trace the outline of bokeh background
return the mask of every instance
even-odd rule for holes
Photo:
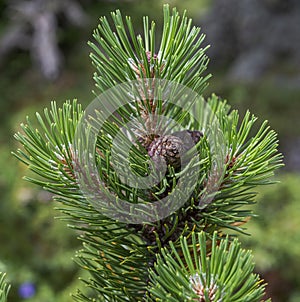
[[[80,246],[75,234],[60,221],[53,218],[60,214],[52,208],[58,205],[51,201],[50,195],[22,180],[23,174],[30,175],[25,166],[18,162],[10,153],[18,147],[12,135],[20,129],[19,124],[26,121],[26,115],[33,117],[36,111],[40,111],[55,99],[60,105],[67,99],[77,98],[85,107],[93,98],[93,67],[90,63],[88,41],[100,17],[120,8],[124,14],[131,15],[138,30],[141,31],[141,16],[146,15],[157,21],[158,32],[162,21],[162,5],[167,2],[181,11],[187,10],[195,25],[199,25],[207,35],[206,43],[211,45],[208,53],[211,59],[208,71],[214,75],[205,94],[216,93],[224,98],[243,115],[247,109],[259,117],[258,124],[267,118],[271,127],[278,132],[280,143],[279,147],[284,156],[285,167],[274,177],[281,183],[259,189],[258,204],[254,209],[259,216],[248,223],[248,231],[253,236],[240,236],[245,246],[252,249],[255,257],[256,269],[268,283],[267,294],[273,301],[300,302],[300,166],[300,4],[297,0],[150,0],[65,0],[0,0],[0,199],[0,271],[6,271],[12,286],[9,301],[60,302],[72,301],[69,294],[84,285],[77,279],[82,274],[72,259]]]

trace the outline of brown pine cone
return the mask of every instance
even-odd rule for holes
[[[184,130],[182,131],[178,131],[171,134],[181,139],[184,145],[184,150],[186,151],[190,149],[199,142],[202,137],[203,137],[203,133],[201,131],[197,130]]]
[[[149,155],[155,162],[159,164],[160,160],[164,159],[167,165],[171,165],[175,168],[179,167],[181,163],[181,158],[184,148],[183,142],[179,137],[171,135],[166,135],[160,137],[153,140],[148,149],[148,153]]]

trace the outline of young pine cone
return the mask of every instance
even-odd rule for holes
[[[164,159],[166,164],[177,168],[181,166],[181,158],[185,152],[192,148],[203,137],[203,133],[200,131],[183,130],[185,131],[181,131],[175,132],[171,135],[167,135],[155,138],[150,144],[147,148],[148,153],[151,158],[158,164],[160,163],[160,160]]]
[[[184,145],[184,150],[187,151],[197,144],[203,136],[203,134],[201,131],[197,130],[185,130],[181,131],[178,131],[171,134],[181,139]]]
[[[153,140],[148,149],[148,153],[151,158],[152,158],[158,165],[160,161],[164,159],[166,164],[169,165],[173,166],[175,168],[179,167],[181,163],[181,158],[184,148],[183,142],[179,137],[171,135],[167,135],[159,137]]]

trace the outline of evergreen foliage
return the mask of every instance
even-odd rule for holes
[[[237,239],[231,242],[228,236],[219,242],[215,232],[212,239],[206,238],[204,231],[196,234],[192,233],[191,240],[185,237],[180,237],[180,249],[176,249],[172,242],[170,244],[170,249],[164,248],[158,256],[154,269],[150,271],[150,277],[151,279],[149,292],[154,301],[223,301],[234,302],[238,301],[245,302],[259,301],[263,298],[264,290],[258,275],[252,273],[254,266],[252,257],[249,251],[241,249],[240,244]],[[239,274],[231,273],[238,270]]]
[[[5,278],[6,274],[2,272],[0,272],[0,302],[5,302],[7,301],[7,297],[10,289],[10,285],[9,285],[5,282]]]
[[[162,79],[181,84],[201,95],[209,77],[204,75],[208,60],[201,45],[204,37],[185,15],[181,17],[175,9],[171,12],[165,5],[163,31],[160,45],[156,47],[155,22],[149,23],[148,18],[144,17],[144,36],[136,35],[129,17],[123,19],[119,11],[111,14],[114,27],[103,17],[94,33],[95,42],[90,44],[93,50],[91,57],[97,72],[94,76],[98,92],[103,93],[119,84],[132,80],[145,85],[138,93],[141,98],[126,106],[121,107],[102,126],[97,135],[94,158],[99,176],[106,188],[97,188],[115,196],[116,206],[121,198],[134,205],[141,200],[147,205],[172,193],[181,178],[188,178],[180,168],[169,163],[165,174],[159,183],[150,190],[132,188],[120,179],[111,164],[112,157],[111,146],[122,125],[137,116],[145,125],[149,124],[151,114],[162,115],[176,120],[192,137],[196,136],[195,146],[186,148],[181,133],[174,127],[170,140],[181,138],[189,160],[188,169],[199,172],[197,182],[190,197],[182,207],[168,216],[157,221],[140,224],[128,223],[112,219],[93,205],[82,190],[76,173],[80,159],[76,143],[76,132],[85,113],[77,101],[68,101],[59,109],[53,101],[49,110],[45,109],[42,115],[37,112],[38,129],[34,127],[29,119],[22,126],[22,131],[14,136],[24,147],[14,154],[35,173],[37,177],[25,177],[30,181],[55,194],[55,199],[61,203],[59,208],[70,227],[78,231],[83,248],[77,252],[76,260],[81,267],[90,272],[91,278],[83,282],[94,291],[79,292],[73,297],[77,301],[187,301],[261,301],[264,293],[264,285],[253,272],[252,258],[249,252],[242,250],[237,240],[231,241],[231,236],[223,237],[227,229],[244,232],[242,225],[254,214],[248,206],[254,204],[255,186],[269,184],[274,171],[281,166],[281,155],[277,153],[277,135],[265,122],[258,126],[254,125],[257,119],[248,112],[241,118],[237,111],[231,109],[227,102],[213,94],[205,103],[192,101],[186,105],[199,115],[198,121],[175,104],[156,100],[149,92],[149,80]],[[162,143],[142,128],[133,130],[136,143],[130,150],[130,166],[139,176],[150,172],[149,158],[155,160],[150,151],[164,148],[158,144]],[[208,124],[216,116],[225,144],[221,166],[221,177],[214,178],[215,164],[209,138],[215,128],[200,129],[203,124]],[[127,141],[117,149],[122,156],[122,149],[133,141]],[[210,193],[209,186],[218,188],[210,198],[206,198]],[[208,104],[211,111],[206,115],[204,104]],[[92,181],[94,176],[87,171],[88,179]],[[196,161],[193,150],[201,155]],[[119,160],[122,167],[122,157]]]

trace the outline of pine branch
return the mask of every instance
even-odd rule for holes
[[[9,285],[5,282],[5,278],[6,274],[2,272],[0,272],[0,302],[6,302],[7,300],[8,294],[10,289],[10,285]]]
[[[105,16],[100,18],[100,24],[93,34],[96,44],[91,42],[89,44],[93,50],[91,57],[93,63],[97,70],[94,76],[97,88],[102,92],[118,83],[139,78],[161,78],[179,82],[184,85],[191,87],[200,94],[207,85],[206,81],[211,76],[201,76],[207,67],[208,59],[205,53],[206,48],[201,48],[204,39],[204,35],[200,33],[200,28],[191,25],[192,20],[187,18],[185,12],[181,18],[174,7],[171,15],[168,6],[165,6],[164,13],[164,23],[161,43],[156,54],[155,35],[155,22],[149,23],[148,17],[144,17],[143,21],[144,25],[144,40],[140,35],[136,36],[130,17],[125,17],[125,23],[119,10],[112,14],[113,23],[115,28],[111,28],[108,21]]]
[[[171,241],[169,249],[165,248],[157,256],[157,261],[150,273],[150,280],[148,301],[166,301],[170,302],[181,301],[196,301],[249,302],[261,302],[263,298],[265,285],[258,275],[253,273],[254,265],[251,253],[242,249],[237,239],[231,242],[228,238],[220,240],[215,232],[211,240],[206,236],[204,232],[200,233],[192,233],[190,238],[184,237],[180,237],[180,247],[177,249]]]

